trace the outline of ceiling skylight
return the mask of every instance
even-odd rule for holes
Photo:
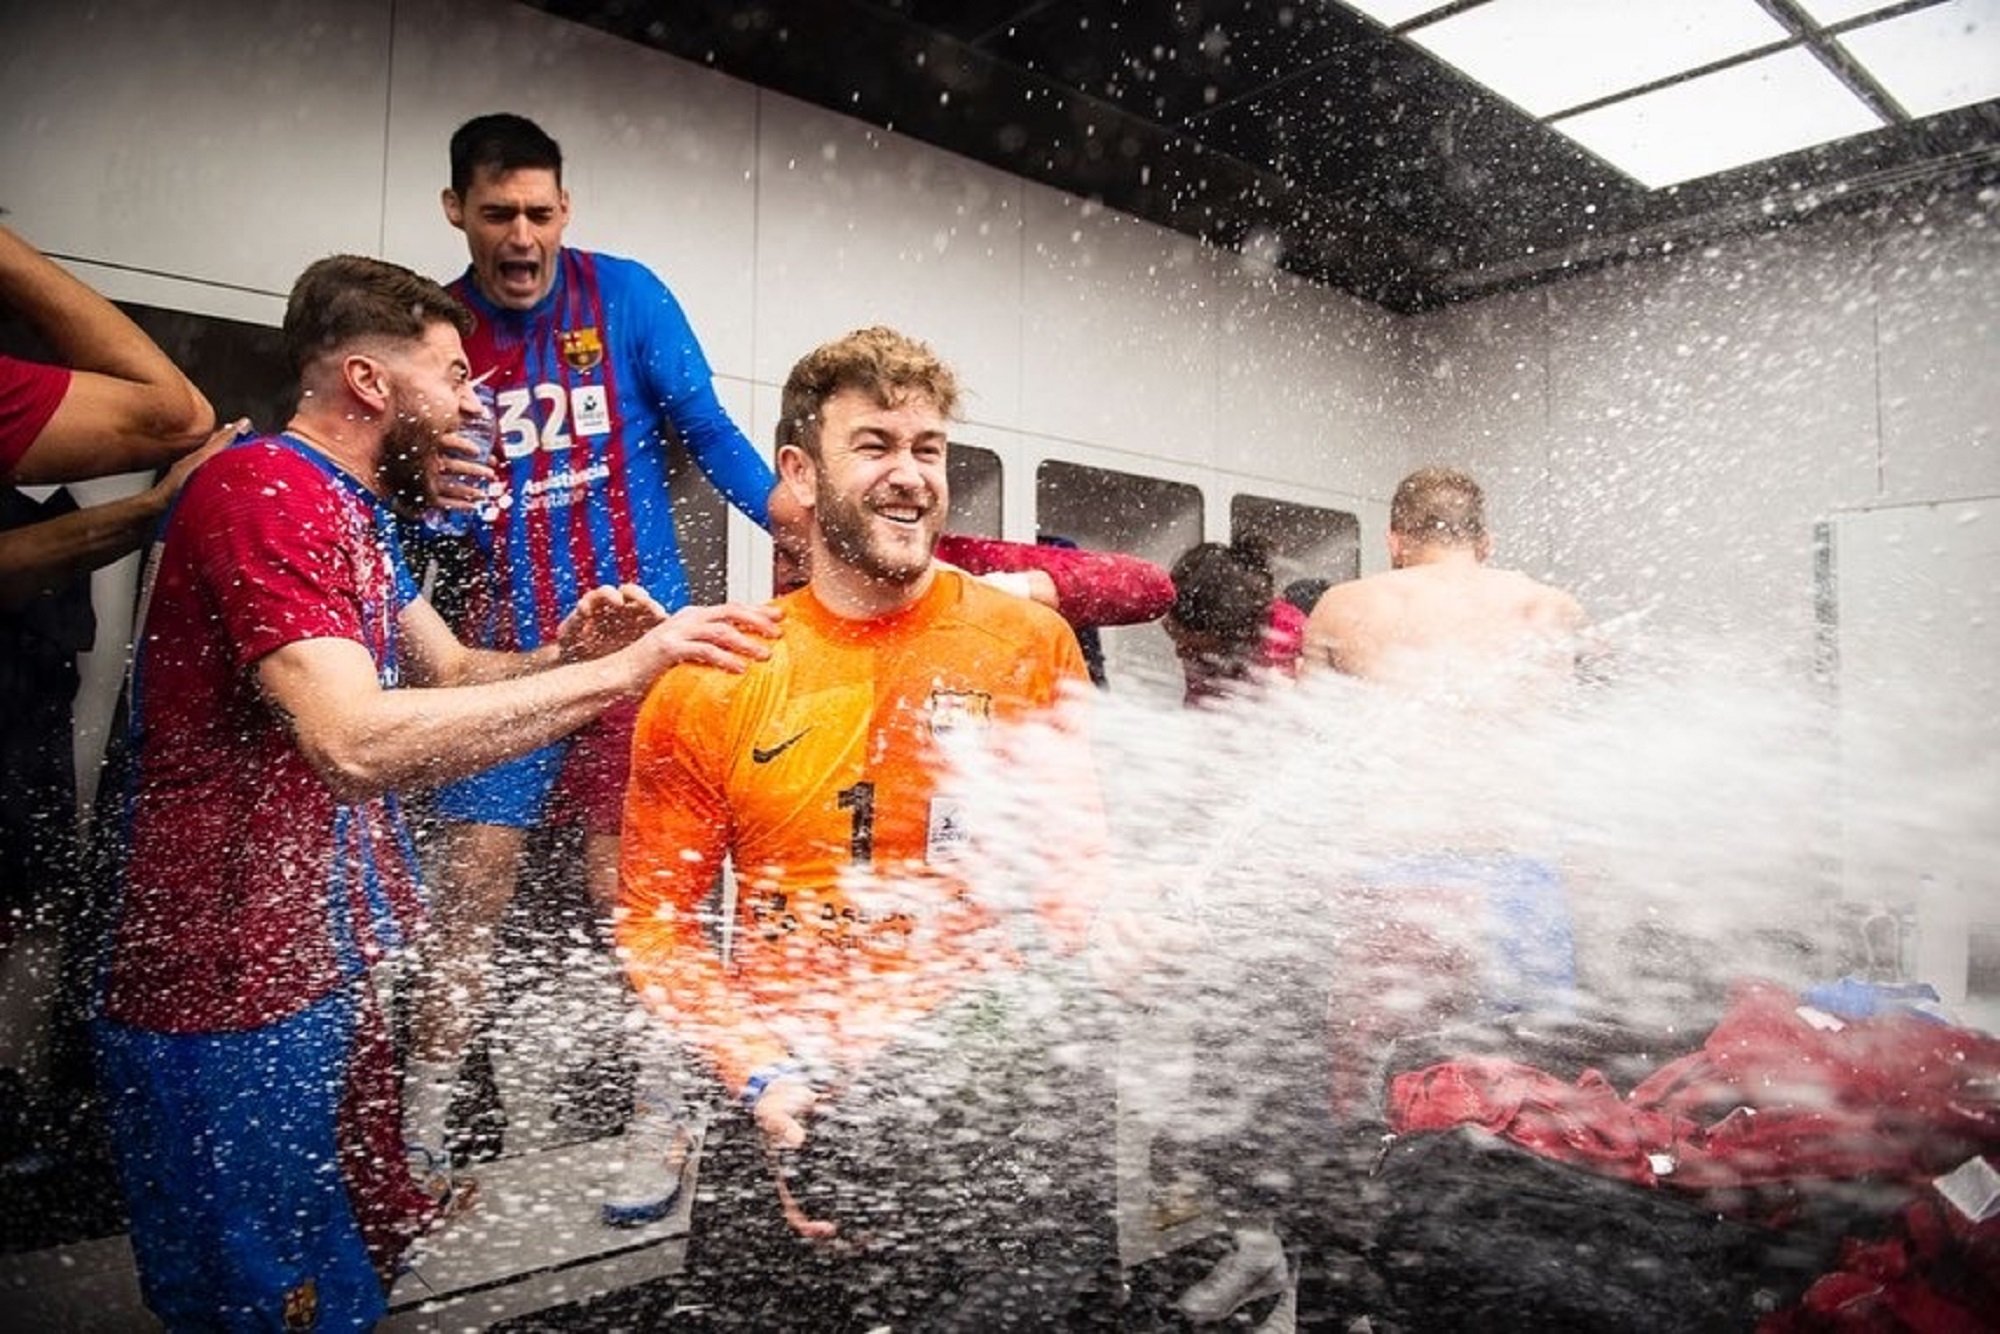
[[[1789,33],[1754,0],[1493,0],[1410,31],[1406,38],[1532,114],[1546,116],[1787,39]]]
[[[1870,24],[1845,33],[1837,40],[1912,117],[1916,118],[2000,97],[2000,0],[1951,0],[1947,2]]]
[[[1392,27],[1424,14],[1443,8],[1451,0],[1343,0],[1348,6],[1386,26]]]
[[[1883,121],[1808,51],[1797,46],[1548,124],[1651,189],[1682,182],[1878,128]]]

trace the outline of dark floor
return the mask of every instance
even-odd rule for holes
[[[1070,1324],[1069,1329],[1116,1334],[1202,1330],[1216,1334],[1236,1334],[1260,1326],[1282,1299],[1273,1296],[1247,1305],[1226,1321],[1194,1327],[1174,1307],[1179,1294],[1206,1275],[1227,1250],[1227,1237],[1219,1234],[1127,1272],[1122,1291],[1107,1284],[1104,1296]],[[591,1334],[620,1334],[669,1328],[694,1334],[724,1331],[740,1334],[748,1327],[731,1313],[730,1290],[691,1274],[684,1280],[665,1281],[615,1293],[602,1298],[511,1321],[495,1328],[511,1334],[552,1334],[556,1331],[587,1331]],[[1343,1330],[1360,1309],[1329,1291],[1326,1275],[1308,1272],[1301,1285],[1300,1330]],[[753,1277],[733,1281],[754,1284]]]

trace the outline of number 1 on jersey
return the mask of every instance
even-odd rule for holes
[[[839,808],[852,811],[852,827],[850,839],[850,858],[856,864],[872,864],[872,847],[874,812],[874,784],[870,781],[862,781],[840,792],[837,799]]]

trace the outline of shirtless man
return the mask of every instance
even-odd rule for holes
[[[1470,476],[1450,469],[1426,467],[1402,480],[1392,498],[1388,542],[1392,570],[1330,587],[1317,602],[1308,621],[1305,652],[1308,666],[1324,665],[1351,676],[1388,684],[1414,685],[1471,668],[1560,682],[1573,677],[1588,622],[1579,603],[1570,594],[1517,572],[1487,567],[1493,543],[1486,527],[1482,490]]]
[[[1306,663],[1436,702],[1425,726],[1389,729],[1384,743],[1405,747],[1386,767],[1428,796],[1422,803],[1384,803],[1398,812],[1358,836],[1375,846],[1376,863],[1354,894],[1347,984],[1353,988],[1335,1037],[1341,1070],[1354,1076],[1371,1067],[1370,1050],[1399,1030],[1441,1026],[1479,1015],[1566,1008],[1573,983],[1573,952],[1563,872],[1536,847],[1548,836],[1537,820],[1531,772],[1493,767],[1512,728],[1530,724],[1578,680],[1590,647],[1586,614],[1572,595],[1527,576],[1486,566],[1492,548],[1479,484],[1460,471],[1426,467],[1403,479],[1392,498],[1388,542],[1392,570],[1328,588],[1308,618]],[[1397,987],[1422,991],[1399,1015],[1382,1012],[1365,999]],[[1362,1089],[1352,1085],[1336,1091],[1337,1103],[1361,1097]]]

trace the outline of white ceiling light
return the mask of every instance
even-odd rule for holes
[[[1912,117],[1920,117],[2000,97],[2000,0],[1954,0],[1861,27],[1841,36],[1838,41]]]
[[[1900,0],[1796,0],[1802,9],[1814,20],[1823,27],[1892,7]]]
[[[1593,153],[1650,188],[1664,187],[1881,127],[1882,120],[1807,50],[1793,48],[1549,123]]]
[[[1444,7],[1451,0],[1342,0],[1347,6],[1386,26],[1392,27],[1424,14]]]
[[[1752,0],[1526,0],[1493,0],[1409,32],[1407,38],[1537,117],[1545,116],[1789,38],[1787,30]]]

